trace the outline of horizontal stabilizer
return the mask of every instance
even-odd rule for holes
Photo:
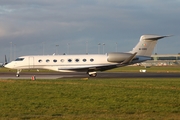
[[[147,40],[158,40],[163,38],[172,36],[173,35],[165,36],[160,36],[150,35],[146,35],[145,38],[142,39]]]

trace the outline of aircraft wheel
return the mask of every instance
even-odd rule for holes
[[[16,77],[20,77],[19,73],[18,75],[17,73]]]
[[[96,77],[97,75],[97,73],[92,73],[94,74],[89,74],[90,77]]]

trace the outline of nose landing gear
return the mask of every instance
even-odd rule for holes
[[[16,77],[20,77],[20,73],[22,70],[21,69],[17,69]]]

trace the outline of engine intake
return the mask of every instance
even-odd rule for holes
[[[120,63],[124,61],[133,55],[134,54],[129,53],[115,52],[111,52],[113,53],[108,53],[108,56],[107,61],[110,62],[116,62]]]

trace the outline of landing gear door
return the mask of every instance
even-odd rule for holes
[[[34,68],[34,57],[29,57],[29,68]]]

